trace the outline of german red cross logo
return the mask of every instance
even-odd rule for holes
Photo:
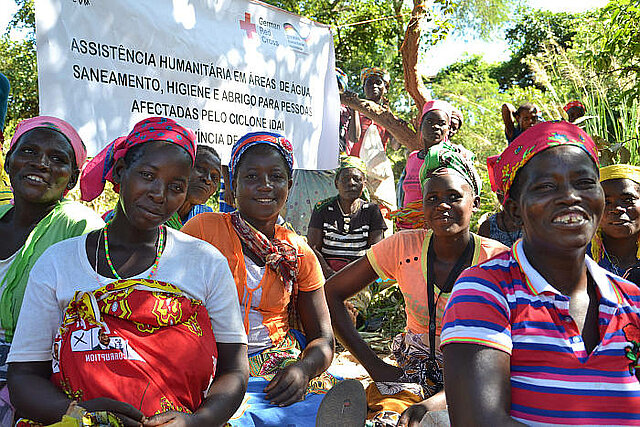
[[[246,12],[244,13],[245,17],[244,21],[242,20],[239,21],[241,29],[246,31],[247,35],[249,38],[253,38],[253,36],[256,32],[256,25],[252,23],[251,22],[251,14]]]

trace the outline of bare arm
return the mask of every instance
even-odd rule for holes
[[[331,328],[329,312],[322,287],[310,292],[299,291],[297,302],[297,308],[307,340],[307,345],[298,361],[279,371],[273,379],[264,390],[266,394],[266,398],[275,404],[286,406],[302,399],[310,380],[324,372],[330,365],[333,357],[334,347],[334,340]]]
[[[451,343],[443,347],[445,383],[451,425],[478,426],[519,426],[523,425],[510,417],[511,396],[510,375],[510,355],[502,351],[488,347],[472,344]]]
[[[359,115],[353,108],[349,108],[351,118],[349,124],[347,131],[347,139],[353,144],[359,141],[361,133],[361,128],[360,124]]]
[[[322,230],[314,227],[309,227],[307,234],[307,240],[309,245],[313,250],[320,264],[325,278],[329,278],[330,276],[334,274],[334,270],[330,267],[328,263],[325,259],[321,252],[322,242]]]
[[[365,256],[348,265],[330,278],[325,285],[325,292],[331,315],[332,326],[339,340],[356,358],[360,362],[375,381],[392,381],[398,378],[402,373],[401,369],[388,364],[381,360],[360,336],[350,318],[347,310],[344,305],[345,300],[358,292],[379,277]]]
[[[515,117],[514,117],[516,110],[514,106],[509,103],[502,104],[501,113],[505,129],[505,132],[509,139],[512,139],[515,133],[515,127],[514,123]]]
[[[70,399],[50,381],[51,373],[51,361],[43,362],[29,362],[9,363],[8,382],[12,403],[16,409],[18,415],[47,425],[59,422],[71,403]],[[119,417],[125,426],[139,426],[145,416],[137,409],[129,404],[106,398],[96,398],[80,403],[83,408],[89,411],[108,411]]]
[[[368,242],[369,247],[372,246],[380,241],[384,238],[384,230],[381,229],[377,230],[369,231]]]
[[[247,345],[236,343],[217,343],[218,351],[218,362],[214,381],[209,390],[205,400],[194,414],[190,415],[173,411],[163,413],[152,417],[146,422],[144,426],[172,426],[195,425],[222,426],[229,420],[241,403],[247,388],[249,372],[247,360]]]

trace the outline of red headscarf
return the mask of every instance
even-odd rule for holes
[[[597,147],[589,135],[577,126],[565,121],[551,121],[534,125],[525,131],[513,141],[500,155],[487,158],[488,171],[493,191],[501,190],[504,194],[503,203],[508,199],[508,193],[518,171],[535,155],[549,148],[562,145],[572,145],[583,149],[591,158],[597,166],[599,166],[598,153]]]
[[[128,150],[134,146],[142,143],[156,141],[163,141],[179,145],[189,153],[193,165],[195,161],[196,151],[196,137],[193,131],[179,124],[170,118],[158,117],[150,117],[137,123],[127,137],[118,138],[112,142],[89,162],[84,169],[80,180],[81,198],[85,201],[91,201],[102,193],[106,180],[114,183],[112,173],[116,161],[124,157]],[[118,186],[114,185],[114,191],[119,192]]]

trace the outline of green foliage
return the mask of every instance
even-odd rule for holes
[[[506,31],[506,38],[510,46],[511,56],[509,60],[497,66],[491,74],[499,81],[501,90],[505,90],[513,86],[525,87],[534,85],[535,79],[525,61],[526,57],[537,54],[542,51],[544,43],[552,40],[566,50],[571,46],[581,19],[581,15],[574,15],[566,13],[552,13],[547,11],[520,9],[518,18],[514,25]]]
[[[596,17],[597,21],[593,28],[594,37],[593,44],[585,49],[583,53],[589,63],[596,71],[616,74],[621,78],[630,80],[631,84],[624,89],[625,95],[632,97],[640,96],[640,25],[640,0],[617,0],[609,2]]]
[[[36,62],[35,41],[29,38],[19,41],[14,41],[5,35],[0,37],[0,71],[9,79],[11,86],[8,102],[8,107],[5,132],[5,138],[9,137],[13,132],[18,121],[29,117],[38,116],[38,102],[37,67]]]

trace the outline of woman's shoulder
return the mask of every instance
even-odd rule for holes
[[[80,250],[84,251],[87,234],[77,235],[54,243],[45,250],[39,258],[37,262],[41,263],[49,261],[57,265],[62,264],[61,260],[71,260],[74,255],[78,253],[85,254]]]

